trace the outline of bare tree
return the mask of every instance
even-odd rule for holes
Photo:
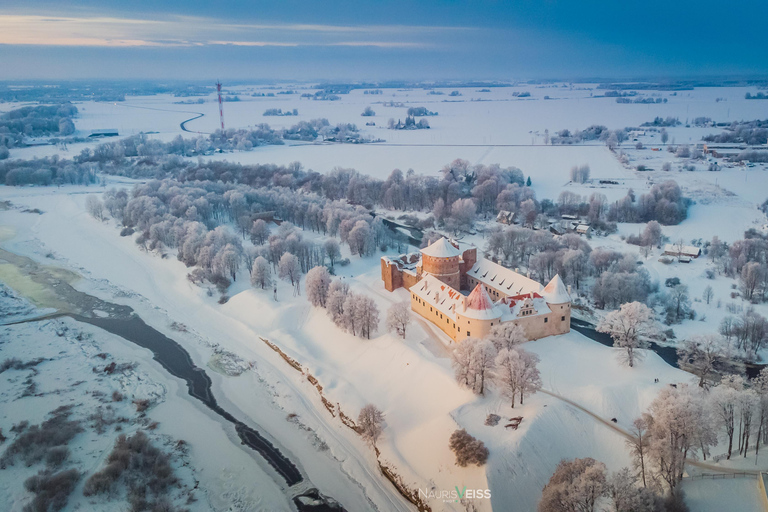
[[[461,341],[452,354],[452,364],[455,371],[455,376],[458,383],[470,389],[477,394],[484,394],[486,381],[493,366],[493,362],[496,355],[494,344],[488,340],[469,337]]]
[[[391,306],[388,311],[387,316],[387,329],[391,332],[396,332],[401,338],[405,339],[406,330],[411,321],[411,308],[409,302],[401,302]]]
[[[643,337],[655,334],[657,330],[653,311],[645,305],[639,302],[632,302],[621,305],[620,310],[610,312],[600,321],[597,327],[598,332],[610,334],[614,341],[614,347],[625,349],[625,360],[629,367],[633,367],[636,360],[640,354],[636,350],[648,347]]]
[[[645,414],[639,418],[635,419],[631,431],[632,437],[627,439],[626,443],[632,457],[635,468],[639,473],[643,483],[643,487],[647,487],[646,469],[650,439],[649,438],[649,421],[653,420]]]
[[[369,443],[375,447],[377,441],[383,431],[384,415],[374,404],[368,404],[361,409],[358,417],[357,426],[362,437]]]
[[[733,381],[726,381],[715,387],[711,390],[710,400],[713,406],[720,425],[725,431],[728,441],[727,459],[729,460],[732,454],[735,429],[735,422],[737,414],[738,395],[742,388],[735,389]]]
[[[729,361],[730,359],[724,339],[718,335],[702,335],[692,337],[684,341],[677,349],[678,360],[680,367],[690,371],[699,377],[699,386],[704,388],[707,384],[707,378],[714,375],[719,371],[730,369]]]
[[[714,295],[713,287],[709,285],[708,284],[704,290],[702,297],[708,306],[709,305]]]
[[[317,266],[309,270],[307,274],[305,287],[308,300],[312,305],[316,306],[325,307],[328,296],[330,284],[332,280],[327,268],[323,266]]]
[[[533,393],[541,387],[541,381],[540,374],[536,366],[539,360],[537,356],[519,348],[515,349],[508,349],[504,348],[497,355],[494,362],[494,381],[503,395],[511,401],[511,405],[514,409],[516,397],[520,396],[520,404],[523,405],[524,397]]]

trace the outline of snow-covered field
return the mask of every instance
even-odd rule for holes
[[[513,410],[495,393],[480,399],[456,384],[450,364],[450,348],[445,337],[422,320],[414,321],[404,341],[382,331],[372,340],[361,340],[338,330],[326,315],[280,283],[277,303],[270,294],[252,289],[243,270],[223,306],[185,278],[188,270],[177,260],[139,251],[130,237],[121,238],[113,221],[102,223],[85,214],[85,197],[103,192],[99,187],[1,188],[0,198],[18,207],[0,212],[0,244],[7,250],[82,274],[75,287],[109,301],[130,305],[146,322],[184,346],[198,367],[207,367],[219,402],[269,435],[304,470],[311,483],[352,510],[412,510],[379,472],[373,450],[327,411],[313,385],[260,340],[262,336],[277,345],[321,382],[325,397],[353,418],[364,404],[373,403],[385,412],[386,428],[378,445],[381,461],[393,467],[411,489],[452,490],[453,486],[492,490],[492,499],[474,501],[479,510],[533,511],[543,488],[560,459],[590,456],[605,462],[612,471],[631,464],[622,433],[666,384],[692,381],[692,375],[672,368],[651,352],[634,370],[621,366],[615,352],[576,333],[530,342],[525,348],[539,355],[544,390]],[[604,145],[544,146],[544,130],[581,129],[596,123],[616,129],[671,115],[684,121],[702,115],[725,121],[768,117],[768,103],[743,100],[750,88],[718,88],[658,94],[669,101],[658,104],[618,104],[593,87],[560,85],[461,90],[462,96],[430,95],[424,90],[384,90],[383,96],[354,91],[335,102],[300,99],[300,94],[250,98],[260,88],[235,88],[243,101],[224,104],[227,126],[244,127],[264,122],[280,127],[319,117],[358,124],[364,133],[387,140],[384,144],[347,145],[313,144],[272,146],[208,157],[248,163],[300,163],[323,173],[335,167],[353,167],[364,173],[385,178],[395,167],[432,175],[455,158],[519,167],[531,179],[538,198],[555,199],[565,189],[584,195],[599,192],[615,201],[631,187],[640,195],[661,179],[674,178],[695,202],[686,221],[663,230],[671,240],[719,237],[727,242],[741,238],[745,229],[767,223],[755,206],[768,198],[768,173],[762,168],[660,172],[662,161],[678,161],[666,152],[624,148],[634,165],[644,161],[657,171],[640,173],[622,165]],[[187,398],[181,385],[153,364],[148,352],[125,346],[126,356],[135,360],[165,388],[165,399],[151,412],[164,434],[190,442],[190,462],[212,509],[288,510],[283,490],[229,431]],[[166,141],[182,133],[179,123],[201,111],[205,116],[188,124],[189,130],[214,131],[219,114],[211,96],[202,105],[177,105],[178,97],[129,97],[123,104],[82,102],[76,124],[80,136],[99,128],[118,128],[123,136],[146,131]],[[703,279],[707,261],[661,265],[658,251],[643,263],[656,281],[679,276],[697,299],[709,283],[716,290],[713,304],[693,303],[700,319],[673,328],[679,338],[698,332],[711,332],[724,317],[733,279]],[[378,258],[354,259],[336,272],[355,289],[374,298],[382,311],[408,296],[403,289],[391,294],[381,287]],[[486,467],[459,468],[447,446],[451,432],[461,427],[487,444],[491,454]],[[395,101],[440,112],[428,118],[431,130],[397,131],[384,129],[388,119],[405,117],[405,107],[385,107],[382,101]],[[255,369],[234,378],[212,371],[210,363],[216,346],[255,364]],[[66,153],[53,146],[13,149],[10,158],[29,158],[57,154],[70,158],[91,143],[71,145]],[[589,240],[593,248],[603,246],[627,252],[639,251],[620,238],[639,229],[634,225],[621,225],[617,235]],[[590,164],[593,184],[569,184],[570,166]],[[684,126],[667,129],[677,142],[696,142],[705,132]],[[299,109],[299,117],[262,117],[266,108]],[[504,418],[524,416],[519,430],[505,429]],[[463,504],[435,502],[433,510],[463,510]],[[492,428],[483,424],[488,413],[502,415],[502,423]],[[119,339],[104,335],[112,353],[118,354]],[[376,117],[359,117],[368,104],[376,111]],[[186,325],[188,333],[172,330],[172,321]],[[621,185],[598,185],[598,179],[618,180]],[[514,97],[512,92],[531,92],[531,98]],[[40,215],[21,212],[25,208],[40,208]],[[296,422],[285,421],[287,414],[297,414]],[[10,420],[0,418],[4,433]]]

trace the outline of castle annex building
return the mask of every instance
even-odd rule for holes
[[[568,291],[558,274],[545,286],[527,277],[484,258],[477,259],[477,248],[442,238],[419,252],[394,258],[385,256],[381,258],[382,279],[387,290],[392,291],[401,287],[410,290],[412,310],[437,326],[455,341],[460,341],[467,337],[483,338],[494,326],[508,322],[514,322],[522,326],[529,340],[566,333],[570,331],[571,299]]]

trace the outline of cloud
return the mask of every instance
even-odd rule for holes
[[[220,20],[189,16],[172,16],[165,19],[144,19],[113,17],[85,17],[0,14],[0,44],[9,45],[117,47],[176,47],[220,45],[263,47],[336,46],[394,48],[424,48],[437,46],[434,41],[425,42],[420,40],[438,33],[473,30],[467,27],[436,27],[393,25],[369,25],[266,24],[232,23]]]

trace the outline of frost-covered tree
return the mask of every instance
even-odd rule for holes
[[[378,307],[373,299],[367,296],[359,295],[356,306],[354,309],[355,322],[358,326],[359,334],[362,338],[370,339],[379,327],[380,315]]]
[[[598,503],[608,492],[605,464],[592,458],[562,460],[542,492],[542,497],[538,506],[538,512],[596,512]]]
[[[680,367],[690,371],[699,377],[699,387],[705,387],[708,377],[713,376],[718,372],[728,369],[729,354],[727,352],[727,346],[724,339],[718,335],[711,334],[707,335],[694,336],[684,341],[677,349],[678,360]]]
[[[252,243],[256,245],[261,245],[265,243],[269,236],[270,231],[267,223],[262,219],[258,219],[253,222],[250,231],[250,235]]]
[[[754,299],[761,286],[765,280],[765,275],[766,271],[763,265],[754,261],[746,263],[742,268],[740,275],[740,287],[743,295],[746,300],[750,301]]]
[[[272,283],[271,269],[268,261],[263,256],[259,256],[254,261],[251,273],[251,284],[255,287],[259,287],[262,289],[269,287]]]
[[[477,210],[475,203],[470,197],[465,199],[458,199],[452,203],[450,213],[450,219],[451,228],[458,232],[462,231],[466,232],[470,231],[474,223]]]
[[[514,349],[519,345],[528,341],[524,328],[513,322],[504,322],[493,327],[486,338],[491,341],[499,352],[503,349]]]
[[[356,336],[369,339],[378,327],[379,321],[379,311],[375,302],[369,297],[351,292],[346,294],[346,298],[342,306],[343,310],[340,319],[341,326],[347,331]]]
[[[703,391],[699,388],[680,385],[676,388],[663,388],[649,407],[651,421],[649,423],[650,438],[649,454],[656,477],[665,483],[670,492],[674,492],[683,476],[686,459],[698,459],[698,450],[705,452],[716,443],[716,436],[708,416]]]
[[[539,357],[520,348],[512,349],[503,348],[497,355],[494,362],[494,381],[503,395],[511,401],[511,405],[514,409],[516,397],[519,396],[519,401],[522,406],[525,397],[533,393],[541,387],[540,373],[536,366],[539,361]]]
[[[714,291],[712,287],[713,286],[707,285],[704,290],[702,295],[702,299],[706,302],[707,305],[709,305],[714,295]]]
[[[743,384],[740,378],[730,378],[722,380],[720,384],[712,389],[710,395],[710,401],[715,413],[719,427],[725,431],[728,441],[727,459],[730,459],[733,448],[733,442],[735,431],[739,394],[743,388]]]
[[[334,239],[328,239],[323,245],[324,252],[326,257],[328,257],[331,267],[334,267],[336,261],[338,261],[341,255],[339,243]]]
[[[404,339],[406,334],[406,330],[412,319],[410,303],[406,302],[401,302],[391,306],[388,311],[386,323],[388,331],[397,333],[397,335]]]
[[[599,323],[597,327],[597,331],[609,334],[614,339],[614,347],[625,349],[624,361],[632,368],[635,362],[641,354],[636,350],[648,347],[643,337],[655,334],[657,330],[653,311],[644,304],[637,302],[622,304],[619,310],[608,313]]]
[[[670,289],[666,309],[666,317],[665,322],[668,324],[678,323],[689,314],[691,304],[687,286],[683,284],[677,284]]]
[[[327,268],[323,266],[316,266],[307,272],[305,287],[307,297],[310,303],[315,306],[325,307],[328,296],[330,284],[332,280]]]
[[[232,281],[236,281],[236,274],[239,269],[241,259],[241,254],[242,248],[232,244],[228,244],[217,252],[211,263],[211,267],[214,274],[231,277]]]
[[[384,425],[384,413],[372,404],[368,404],[361,409],[358,417],[357,426],[362,437],[369,443],[375,446],[376,442],[382,433]]]
[[[658,512],[657,502],[658,498],[651,490],[645,487],[639,487],[637,484],[637,479],[628,468],[623,468],[607,478],[607,493],[608,497],[612,503],[612,512]]]
[[[326,303],[326,310],[332,321],[339,327],[343,327],[345,310],[344,307],[349,291],[349,285],[338,279],[332,282],[329,287],[328,297]]]
[[[570,171],[571,182],[583,184],[588,181],[590,176],[590,169],[588,165],[583,165],[581,166],[573,166]]]
[[[294,296],[300,293],[301,270],[299,261],[297,257],[286,251],[279,260],[278,269],[278,278],[289,281],[294,288]]]
[[[653,220],[648,222],[646,226],[641,235],[641,239],[642,245],[647,246],[657,246],[661,242],[662,236],[662,229],[660,224],[657,221]]]
[[[465,467],[472,463],[480,467],[486,463],[489,453],[483,442],[478,440],[466,432],[465,428],[454,431],[450,438],[449,447],[455,454],[457,466]]]
[[[625,442],[633,459],[633,464],[636,471],[640,476],[644,487],[647,487],[647,474],[648,454],[650,442],[649,423],[653,420],[648,415],[644,415],[634,420],[630,438]]]
[[[477,394],[484,394],[486,383],[491,371],[496,353],[495,347],[490,340],[468,337],[461,341],[452,354],[452,364],[457,382],[470,389]]]
[[[368,256],[372,254],[375,248],[373,237],[373,233],[368,222],[361,220],[356,222],[354,226],[349,232],[347,236],[347,242],[350,248],[351,253],[361,256]]]
[[[95,196],[89,195],[86,199],[86,209],[91,216],[98,220],[103,221],[105,218],[105,208],[104,203]]]

